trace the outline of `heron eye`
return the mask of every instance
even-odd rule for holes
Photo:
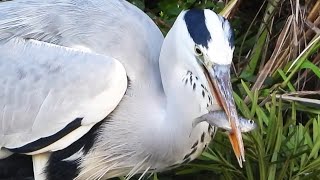
[[[250,124],[254,124],[254,121],[253,120],[249,120],[249,122]]]
[[[201,49],[197,46],[195,46],[195,54],[198,56],[202,56],[203,53],[202,53]]]

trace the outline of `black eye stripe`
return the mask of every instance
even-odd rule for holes
[[[203,46],[207,48],[208,48],[208,43],[211,39],[211,37],[210,33],[207,28],[205,21],[206,19],[205,20],[204,10],[200,9],[191,9],[187,11],[184,17],[188,31],[191,37],[195,43]]]

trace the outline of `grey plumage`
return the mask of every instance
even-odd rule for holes
[[[104,114],[99,114],[100,109],[89,103],[98,103],[100,100],[93,100],[98,96],[108,98],[104,94],[111,87],[119,87],[119,95],[113,106],[115,107],[122,97],[126,87],[125,81],[126,77],[124,70],[120,64],[108,57],[77,51],[67,48],[50,45],[33,41],[27,41],[19,39],[15,39],[2,45],[0,51],[1,56],[0,67],[0,72],[1,80],[0,87],[3,91],[0,91],[1,122],[0,126],[1,132],[1,146],[8,148],[16,148],[41,138],[46,137],[55,133],[64,127],[73,120],[79,117],[83,118],[82,123],[83,126],[93,126],[95,121],[99,121],[108,115],[108,106],[100,107],[106,110]],[[114,77],[110,72],[116,73],[120,73],[118,77]],[[124,81],[124,84],[119,84],[119,80]],[[94,82],[94,84],[88,84],[88,82]]]

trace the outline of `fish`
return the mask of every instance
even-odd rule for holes
[[[227,117],[226,113],[223,111],[209,111],[209,113],[203,115],[197,118],[193,121],[192,126],[193,128],[197,126],[197,124],[198,124],[205,121],[212,125],[212,126],[220,128],[229,132],[231,131],[231,126]],[[257,125],[253,120],[244,118],[244,117],[239,116],[239,122],[240,130],[242,133],[245,132],[249,132],[257,128]]]

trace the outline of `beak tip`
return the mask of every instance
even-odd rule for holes
[[[235,133],[231,133],[233,134],[229,134],[229,138],[233,149],[239,165],[242,169],[243,166],[243,162],[245,162],[245,158],[244,151],[243,143],[240,143]]]
[[[243,168],[242,160],[239,156],[239,158],[237,158],[240,168]]]

